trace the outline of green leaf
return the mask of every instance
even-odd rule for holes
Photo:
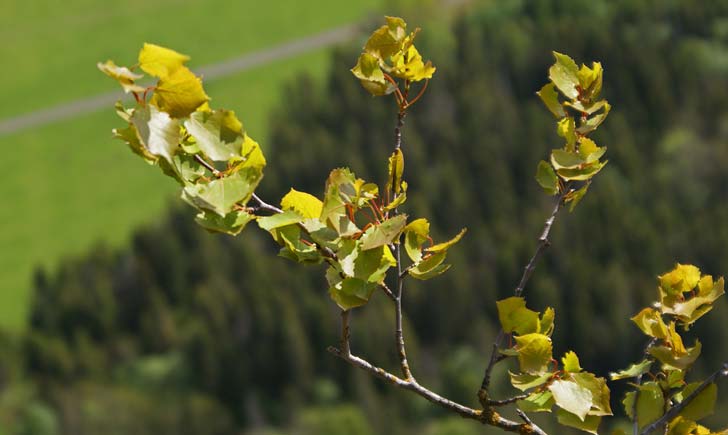
[[[386,189],[388,192],[394,190],[395,195],[401,193],[401,184],[404,167],[404,159],[402,151],[398,147],[388,159],[388,179],[386,185]]]
[[[428,280],[444,273],[452,266],[448,264],[442,264],[446,256],[446,252],[442,252],[430,255],[424,259],[415,266],[409,269],[408,274],[416,279],[423,280]]]
[[[151,104],[157,107],[162,111],[166,112],[173,118],[183,118],[188,116],[198,108],[209,100],[209,98],[203,89],[201,80],[196,76],[186,67],[181,67],[168,76],[160,78],[151,100]]]
[[[296,212],[305,219],[316,219],[320,217],[323,205],[322,201],[310,194],[298,191],[292,188],[282,199],[281,202],[281,208],[284,210],[292,210]]]
[[[550,336],[552,334],[554,327],[555,312],[553,308],[547,307],[544,312],[539,322],[539,328],[538,332],[545,335]]]
[[[696,339],[696,344],[691,348],[687,349],[687,353],[684,355],[675,355],[672,349],[666,346],[656,346],[649,349],[649,353],[661,362],[663,366],[663,369],[671,369],[684,370],[690,367],[700,355],[702,347],[701,343]]]
[[[184,124],[189,133],[195,138],[198,147],[205,155],[214,161],[226,162],[232,159],[242,159],[242,146],[244,139],[242,123],[238,120],[233,111],[223,110],[199,111],[191,114],[188,120]]]
[[[601,417],[597,416],[589,415],[582,419],[575,415],[563,409],[559,409],[557,412],[557,421],[562,425],[575,428],[583,431],[597,435],[597,431],[601,421]]]
[[[587,163],[592,163],[597,161],[604,155],[606,151],[606,147],[598,147],[594,141],[586,137],[582,137],[579,142],[579,154],[582,159]]]
[[[610,380],[617,380],[629,378],[635,378],[646,373],[651,369],[652,361],[646,359],[636,364],[632,364],[627,368],[618,372],[614,372],[610,373]]]
[[[519,363],[522,372],[539,374],[545,372],[552,357],[552,346],[551,339],[545,335],[537,333],[532,333],[515,337]]]
[[[179,147],[180,135],[180,126],[178,121],[172,118],[166,113],[158,110],[152,106],[138,107],[133,111],[130,120],[136,129],[141,144],[153,155],[164,157],[168,162],[172,163],[172,157],[176,152]]]
[[[575,128],[575,122],[572,117],[568,116],[558,121],[557,126],[557,134],[567,140],[566,147],[567,152],[573,152],[575,149],[576,137]]]
[[[338,168],[331,171],[326,183],[325,192],[320,220],[336,231],[340,236],[351,236],[359,231],[355,224],[351,221],[347,213],[347,206],[351,206],[351,200],[356,194],[356,189],[354,185],[356,179],[353,173],[346,168]]]
[[[396,266],[397,262],[388,246],[380,246],[380,247],[368,250],[361,250],[357,256],[354,265],[354,277],[364,280],[368,282],[381,284],[384,280],[387,272],[389,268]]]
[[[233,235],[237,235],[243,230],[247,223],[254,219],[255,217],[243,211],[233,211],[225,216],[222,217],[215,213],[203,210],[195,218],[196,222],[210,232],[218,232]]]
[[[357,64],[350,70],[355,77],[358,78],[362,86],[371,94],[375,96],[380,96],[392,93],[397,88],[393,85],[385,80],[384,74],[380,68],[379,59],[368,53],[362,53],[358,59]]]
[[[569,212],[573,212],[575,208],[581,201],[586,194],[591,183],[592,182],[588,182],[584,186],[572,193],[567,196],[566,202],[570,202]]]
[[[586,163],[585,162],[578,153],[566,151],[562,149],[553,149],[551,155],[551,162],[553,166],[556,170],[565,169],[574,169],[579,168]]]
[[[585,181],[590,179],[598,173],[607,163],[607,161],[603,162],[596,162],[592,164],[586,164],[579,168],[567,169],[558,169],[557,172],[558,175],[565,180]]]
[[[578,373],[578,372],[582,371],[578,357],[573,351],[569,351],[562,357],[562,361],[564,368],[566,372]]]
[[[509,371],[510,379],[511,383],[513,387],[522,391],[525,391],[529,389],[538,387],[544,384],[550,380],[552,375],[551,373],[537,374],[533,374],[523,373],[515,374]]]
[[[539,326],[539,322],[538,313],[527,308],[524,298],[515,296],[496,302],[499,318],[503,331],[507,333],[515,332],[521,335],[538,332]]]
[[[603,112],[595,115],[589,118],[577,128],[577,132],[583,135],[585,135],[597,129],[601,123],[605,120],[611,109],[611,105],[605,102],[603,106]]]
[[[578,72],[578,68],[573,59],[568,56],[557,52],[553,52],[554,56],[556,60],[555,64],[550,67],[549,72],[549,78],[560,91],[568,98],[573,100],[578,97],[578,92],[575,86],[579,85]]]
[[[700,280],[699,291],[696,295],[683,301],[677,300],[672,306],[662,305],[662,311],[666,314],[671,314],[677,316],[684,326],[689,326],[702,316],[712,309],[712,305],[718,298],[724,294],[724,281],[722,277],[714,284],[711,275],[706,275]],[[710,291],[705,289],[710,287]]]
[[[115,138],[122,140],[127,143],[130,149],[149,163],[152,164],[158,160],[158,157],[153,154],[141,143],[137,130],[133,124],[129,124],[125,129],[113,129],[112,133]]]
[[[179,69],[190,59],[189,56],[181,54],[173,50],[153,44],[145,43],[140,51],[138,58],[138,63],[142,70],[151,75],[158,77],[166,77],[172,74]]]
[[[537,92],[537,94],[541,99],[552,114],[558,118],[561,118],[567,115],[558,99],[558,94],[553,83],[548,83],[542,87],[540,91]]]
[[[404,228],[405,238],[405,250],[410,259],[415,263],[419,263],[422,259],[422,244],[426,241],[429,236],[429,231],[430,225],[427,219],[420,218],[411,222]]]
[[[135,81],[143,77],[143,75],[134,73],[126,67],[117,66],[112,60],[109,60],[105,63],[97,63],[98,69],[108,76],[116,80],[122,87],[126,93],[133,92],[144,92],[145,88],[135,84]]]
[[[583,422],[592,405],[592,394],[590,390],[572,381],[557,380],[550,384],[548,388],[553,394],[556,405],[565,410],[577,416]]]
[[[294,224],[300,223],[303,219],[303,217],[295,211],[289,210],[282,213],[278,213],[270,216],[260,217],[257,221],[260,228],[266,231],[270,231],[279,228]]]
[[[544,190],[547,194],[551,195],[555,195],[559,193],[559,187],[558,178],[551,165],[545,161],[541,160],[537,167],[536,179],[539,184]]]
[[[434,253],[438,253],[447,251],[450,247],[457,243],[463,237],[467,230],[467,228],[463,228],[455,237],[446,242],[440,243],[425,249],[427,252]]]
[[[517,407],[524,412],[550,412],[555,402],[553,398],[553,394],[547,390],[531,393],[527,398],[517,401]]]
[[[645,427],[659,418],[664,414],[665,399],[658,384],[654,382],[649,382],[642,384],[639,388],[639,393],[637,396],[637,404],[636,408],[638,425],[640,429]],[[634,420],[633,409],[636,392],[629,392],[626,396],[623,402],[628,415]]]
[[[233,206],[237,203],[246,203],[250,198],[259,180],[254,177],[247,176],[247,173],[239,172],[223,178],[216,179],[208,183],[202,183],[186,186],[183,191],[183,198],[192,205],[202,209],[212,211],[223,217],[233,210]]]
[[[717,398],[717,384],[711,383],[690,402],[679,414],[681,416],[686,419],[697,421],[708,416],[713,414]],[[688,385],[675,397],[680,403],[697,389],[701,382],[696,382]]]
[[[343,310],[347,310],[364,305],[368,302],[373,292],[377,288],[377,284],[372,283],[356,278],[345,278],[329,288],[329,295],[337,304]]]
[[[588,413],[590,415],[595,415],[599,416],[612,415],[610,403],[610,392],[605,379],[598,377],[591,373],[582,371],[578,373],[573,372],[567,374],[567,378],[575,382],[582,387],[588,389],[592,395],[592,406]]]
[[[577,101],[565,102],[566,105],[575,109],[584,114],[590,115],[600,110],[605,107],[609,103],[605,100],[602,100],[585,104],[581,101]]]
[[[406,215],[398,215],[383,222],[377,225],[373,225],[365,231],[361,238],[361,249],[366,250],[375,248],[392,243],[398,238],[405,226],[407,217]]]

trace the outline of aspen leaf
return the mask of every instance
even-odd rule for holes
[[[559,191],[558,178],[551,165],[545,161],[541,160],[537,167],[536,179],[539,184],[544,190],[547,194],[552,195],[556,195]]]
[[[361,238],[361,249],[366,250],[375,248],[392,243],[398,238],[405,226],[407,217],[406,215],[398,215],[383,222],[377,225],[373,225],[365,231]]]
[[[176,152],[179,147],[180,135],[180,126],[178,121],[172,118],[166,113],[158,110],[152,106],[141,107],[136,108],[132,114],[130,120],[136,129],[140,142],[151,154],[165,158],[171,163],[172,157]]]
[[[695,345],[691,348],[686,349],[686,353],[681,355],[676,355],[670,347],[664,346],[656,346],[649,349],[650,354],[662,363],[663,369],[669,369],[684,370],[690,367],[700,355],[702,347],[701,343],[697,339]]]
[[[233,235],[237,235],[243,230],[247,223],[254,219],[253,216],[243,211],[233,211],[222,217],[215,213],[203,210],[196,216],[195,221],[204,228],[211,232],[218,232]]]
[[[201,80],[185,67],[176,70],[169,75],[160,78],[151,101],[151,103],[174,118],[183,118],[189,115],[202,105],[207,102],[209,98],[203,89]]]
[[[612,106],[607,103],[604,103],[602,112],[594,115],[589,118],[577,128],[577,132],[583,135],[587,134],[597,129],[606,118],[610,111]]]
[[[357,63],[351,70],[352,74],[358,79],[363,87],[371,94],[375,96],[387,95],[393,92],[396,88],[389,82],[385,78],[379,64],[379,59],[371,54],[367,53],[362,53],[358,59]]]
[[[552,334],[554,327],[555,312],[553,308],[547,307],[544,311],[543,315],[539,321],[539,328],[538,332],[545,335],[550,336]]]
[[[396,260],[388,246],[381,246],[374,249],[360,251],[356,257],[354,263],[353,276],[371,283],[382,283],[385,278],[387,270],[392,267],[396,266]]]
[[[426,249],[427,252],[435,253],[444,252],[448,250],[452,246],[458,242],[463,237],[467,230],[467,228],[463,228],[457,235],[448,241],[437,244]]]
[[[144,92],[145,88],[135,84],[135,81],[143,77],[143,75],[134,73],[126,67],[117,66],[111,59],[104,63],[97,63],[98,69],[108,76],[116,80],[122,87],[126,93],[133,92]]]
[[[402,45],[406,36],[406,25],[405,21],[398,17],[391,17],[387,16],[386,19],[387,24],[382,26],[374,31],[366,43],[364,49],[366,53],[371,55],[376,58],[383,60],[387,59],[402,49]]]
[[[587,103],[577,100],[575,101],[570,101],[565,103],[565,105],[571,107],[576,110],[584,114],[591,115],[598,111],[602,109],[608,104],[607,100],[602,100],[594,102]]]
[[[214,180],[208,183],[202,183],[186,186],[183,191],[183,199],[195,206],[201,209],[212,211],[223,217],[227,215],[232,210],[234,205],[240,202],[244,203],[248,201],[259,181],[251,177],[247,177],[243,174],[239,172],[230,176]]]
[[[648,372],[652,364],[652,360],[644,360],[636,364],[632,364],[627,368],[618,372],[614,372],[610,373],[610,380],[618,380],[628,378],[635,378]]]
[[[402,151],[398,148],[391,155],[388,160],[388,179],[385,188],[388,192],[393,190],[395,194],[399,194],[401,191],[401,184],[404,167],[404,159]]]
[[[701,392],[678,414],[685,419],[696,421],[713,414],[717,398],[717,384],[711,383]],[[701,383],[695,382],[688,385],[679,393],[674,398],[679,402],[681,402],[693,393]]]
[[[152,164],[158,160],[158,156],[151,153],[141,142],[137,131],[134,125],[130,123],[126,128],[120,129],[113,129],[112,133],[115,138],[125,141],[130,149],[149,163]]]
[[[580,139],[579,146],[579,156],[583,159],[585,163],[592,163],[598,160],[603,156],[606,151],[606,147],[598,147],[595,142],[588,138],[585,137]]]
[[[516,374],[509,372],[511,384],[513,387],[522,391],[525,391],[529,389],[538,387],[546,383],[551,378],[552,374],[551,373],[535,374],[537,375],[525,373]]]
[[[557,380],[549,385],[548,389],[552,392],[556,405],[565,410],[577,416],[583,422],[592,405],[592,394],[588,389],[572,381]]]
[[[329,293],[332,298],[342,310],[347,310],[364,305],[368,302],[373,292],[377,288],[377,284],[370,283],[360,279],[354,278],[346,278],[329,288]]]
[[[638,425],[641,429],[661,417],[664,413],[665,400],[658,384],[654,382],[648,382],[639,386],[639,393],[637,396],[637,402],[636,406]],[[632,400],[625,399],[625,408],[632,419],[635,419],[631,409],[627,410],[628,407],[632,409],[634,402],[635,392],[632,392],[627,394]]]
[[[576,139],[576,135],[575,128],[576,128],[574,119],[569,116],[558,121],[557,126],[557,134],[562,137],[566,140],[566,150],[569,152],[573,152],[575,148]]]
[[[296,212],[305,219],[311,219],[320,217],[323,205],[322,201],[310,194],[298,191],[292,188],[281,200],[281,208],[284,210],[292,210]]]
[[[405,238],[405,250],[410,259],[415,263],[419,263],[422,259],[422,244],[428,239],[430,225],[428,221],[422,217],[411,222],[404,228]]]
[[[538,332],[539,326],[539,322],[538,313],[526,308],[525,298],[513,296],[496,302],[499,318],[503,331],[507,333],[516,332],[521,335]]]
[[[420,81],[426,79],[430,79],[436,70],[430,61],[424,62],[421,55],[414,45],[410,45],[407,49],[392,56],[393,69],[391,74],[396,77],[412,81]]]
[[[521,371],[527,373],[542,373],[546,370],[548,365],[552,358],[552,346],[551,339],[545,335],[537,333],[532,333],[515,337],[516,343],[516,349]]]
[[[566,116],[562,105],[558,99],[558,94],[553,83],[548,83],[541,88],[537,93],[537,94],[552,114],[558,118]]]
[[[223,110],[214,111],[199,111],[191,114],[184,124],[188,132],[195,138],[198,148],[208,157],[213,160],[226,162],[234,158],[242,159],[242,146],[244,139],[243,124],[238,120],[233,111]]]
[[[257,219],[258,224],[260,228],[266,231],[269,231],[286,226],[299,223],[303,219],[301,215],[294,211],[288,210],[283,213],[279,213],[269,216],[261,217]]]
[[[592,395],[592,405],[588,413],[590,415],[604,416],[612,414],[610,403],[610,392],[605,379],[588,372],[580,371],[582,372],[570,372],[565,379],[569,379],[575,382],[582,387],[590,391]]]
[[[562,425],[571,427],[590,433],[597,435],[598,434],[597,430],[601,422],[601,416],[587,415],[584,419],[580,419],[578,416],[563,409],[557,409],[557,421]]]
[[[663,320],[660,312],[652,308],[646,308],[630,319],[646,334],[646,335],[661,339],[666,339],[668,334],[668,329]]]
[[[568,98],[572,100],[578,98],[578,92],[575,86],[579,85],[578,72],[578,67],[570,56],[556,52],[553,52],[556,62],[549,68],[549,78],[560,91]]]
[[[558,170],[563,169],[574,169],[582,167],[586,162],[578,153],[566,151],[562,149],[553,149],[551,155],[551,162],[554,168]]]
[[[712,305],[718,298],[724,294],[724,281],[722,277],[714,284],[711,276],[707,275],[700,280],[698,293],[694,296],[683,301],[677,301],[670,305],[663,304],[662,311],[666,314],[672,314],[678,317],[684,326],[689,326],[712,309]],[[710,287],[710,291],[706,289]]]
[[[442,264],[446,256],[446,252],[439,252],[441,253],[432,254],[421,261],[413,267],[409,269],[408,274],[414,278],[421,280],[427,280],[440,275],[447,271],[451,265],[447,264]]]
[[[584,164],[577,168],[566,168],[557,170],[558,175],[565,180],[585,181],[590,179],[596,175],[607,163],[607,161],[603,162],[597,162],[590,164]]]
[[[573,212],[575,208],[581,201],[586,194],[590,186],[590,182],[587,182],[586,184],[574,192],[569,194],[565,201],[570,203],[569,212]]]
[[[142,70],[151,75],[162,78],[166,77],[172,74],[184,65],[190,58],[173,50],[153,44],[145,43],[139,54],[138,59],[139,65]]]
[[[550,412],[555,402],[552,394],[548,389],[543,391],[531,393],[527,398],[517,401],[518,408],[525,412]]]
[[[700,280],[700,271],[695,265],[684,265],[678,263],[673,270],[663,275],[659,276],[660,284],[662,290],[669,294],[674,294],[688,292],[697,286]]]
[[[562,357],[562,361],[564,368],[565,372],[579,373],[582,369],[578,357],[573,351],[569,351]]]

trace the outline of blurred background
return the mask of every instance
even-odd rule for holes
[[[269,161],[260,195],[275,203],[290,187],[320,194],[329,169],[348,165],[364,179],[384,181],[396,115],[393,102],[369,97],[349,72],[369,32],[388,14],[401,14],[411,26],[423,27],[418,47],[439,68],[425,96],[406,119],[404,146],[410,191],[407,214],[429,217],[439,239],[468,226],[467,238],[451,253],[454,268],[441,278],[407,288],[405,310],[410,359],[422,384],[472,406],[496,329],[495,300],[510,295],[532,250],[551,203],[533,179],[537,162],[559,143],[552,117],[534,94],[546,82],[552,49],[569,54],[579,62],[601,61],[605,69],[604,94],[615,108],[594,136],[599,144],[608,146],[609,162],[576,212],[558,217],[550,248],[526,290],[533,309],[556,308],[555,355],[575,349],[584,366],[602,376],[638,360],[644,339],[628,318],[656,297],[656,277],[680,260],[715,275],[728,274],[728,1],[526,0],[461,1],[307,0],[185,2],[172,0],[105,2],[96,0],[38,1],[0,0],[0,56],[4,61],[0,111],[1,180],[0,235],[0,434],[198,434],[295,435],[382,434],[466,435],[500,433],[450,415],[407,392],[398,391],[333,358],[324,349],[337,341],[338,315],[320,271],[277,259],[269,237],[251,226],[239,238],[204,233],[178,198],[177,187],[112,139],[110,129],[121,125],[113,110],[117,86],[94,67],[109,58],[130,66],[144,41],[171,47],[191,56],[191,67],[206,74],[206,88],[214,106],[234,109],[250,134],[262,144]],[[395,369],[392,310],[380,294],[368,306],[353,313],[353,349],[384,367]],[[725,298],[689,334],[705,343],[695,378],[728,361],[728,309]],[[623,384],[612,384],[612,405],[618,415],[602,424],[604,434],[621,424]],[[495,375],[500,395],[510,394],[504,366]],[[724,411],[706,421],[716,427],[728,424]],[[537,416],[544,428],[554,428],[551,416]],[[719,410],[728,407],[728,394],[719,394]]]

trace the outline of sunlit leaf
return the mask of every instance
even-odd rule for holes
[[[108,76],[116,80],[122,87],[126,93],[133,92],[144,92],[145,88],[136,84],[135,81],[143,77],[143,75],[134,73],[126,67],[117,66],[113,61],[109,60],[104,63],[97,63],[98,69]]]
[[[329,288],[329,294],[332,298],[342,310],[347,310],[364,305],[368,302],[372,294],[377,287],[377,284],[372,283],[356,278],[346,278]]]
[[[404,159],[402,151],[398,147],[388,159],[388,177],[386,185],[386,190],[391,191],[393,190],[395,194],[399,194],[401,190],[401,184],[404,167]]]
[[[578,96],[578,92],[575,86],[579,85],[578,72],[578,68],[575,62],[567,55],[556,52],[553,53],[556,60],[555,64],[550,67],[549,72],[549,77],[556,87],[569,99],[576,99]]]
[[[411,222],[405,227],[403,231],[405,234],[405,250],[410,259],[415,263],[421,262],[422,257],[422,244],[426,241],[429,236],[429,231],[430,225],[426,218],[420,218]]]
[[[235,158],[242,159],[242,146],[244,139],[243,124],[238,120],[233,111],[223,110],[216,110],[208,112],[194,112],[184,124],[189,133],[195,138],[198,147],[206,156],[215,161],[228,161]]]
[[[517,343],[516,348],[521,371],[527,373],[542,373],[546,371],[552,358],[552,346],[551,339],[545,335],[537,333],[533,333],[514,337]]]
[[[397,88],[385,79],[384,74],[380,67],[378,58],[368,53],[362,53],[358,59],[357,63],[351,70],[352,74],[358,79],[363,87],[371,94],[375,96],[379,96],[392,93]]]
[[[151,103],[174,118],[183,118],[188,116],[209,99],[202,86],[201,80],[185,67],[181,67],[169,75],[161,78],[154,92]]]
[[[556,405],[565,410],[577,416],[583,422],[592,405],[592,394],[588,389],[572,381],[557,380],[550,384],[548,388],[552,392]]]
[[[684,265],[678,263],[673,270],[660,276],[659,275],[660,285],[663,290],[669,294],[682,293],[690,291],[697,286],[700,280],[700,271],[695,265]]]
[[[555,402],[552,393],[548,390],[532,392],[527,398],[517,401],[518,408],[525,412],[550,412]]]
[[[250,198],[259,180],[244,173],[239,172],[230,176],[214,180],[208,183],[200,183],[184,187],[183,193],[183,199],[195,206],[201,209],[212,211],[223,217],[233,210],[233,206],[237,203],[246,203]]]
[[[538,313],[526,308],[525,298],[513,296],[496,302],[499,318],[503,331],[507,333],[515,332],[521,335],[538,332],[539,326],[539,320]]]
[[[567,195],[566,202],[570,203],[569,212],[573,212],[576,206],[579,204],[586,194],[590,186],[590,182],[587,182],[586,184],[577,190]]]
[[[555,195],[559,193],[559,189],[558,178],[551,165],[545,161],[541,160],[537,167],[536,179],[539,184],[544,190],[547,194],[551,195]]]
[[[305,219],[319,218],[320,217],[323,205],[322,201],[310,194],[298,191],[292,188],[281,200],[281,206],[283,210],[292,210],[296,212]]]
[[[463,228],[457,235],[448,241],[440,243],[425,249],[427,252],[434,253],[444,252],[448,250],[452,246],[458,242],[463,237],[467,230],[467,228]]]
[[[572,380],[582,387],[590,391],[592,395],[592,405],[588,413],[590,415],[604,416],[612,414],[610,403],[610,391],[607,385],[606,379],[596,376],[590,372],[581,371],[568,373],[564,379]]]
[[[597,435],[598,434],[597,430],[601,422],[601,416],[587,415],[584,419],[580,419],[578,416],[563,409],[557,409],[557,421],[562,425],[575,428],[583,431]]]
[[[689,368],[699,356],[701,352],[702,346],[700,342],[696,339],[696,344],[691,348],[687,348],[685,355],[676,355],[670,347],[664,346],[656,346],[649,349],[650,354],[662,363],[664,369],[674,369],[683,370]]]
[[[578,357],[573,351],[568,351],[562,358],[563,367],[566,372],[579,373],[582,369]]]
[[[157,110],[154,106],[137,107],[131,116],[130,120],[136,129],[140,142],[151,154],[165,158],[171,163],[172,157],[176,152],[179,147],[180,135],[180,126],[178,121],[171,118],[167,113]]]
[[[633,317],[631,319],[646,335],[661,339],[667,338],[668,332],[667,326],[663,321],[661,313],[653,308],[645,308]]]
[[[566,116],[562,105],[558,99],[558,94],[553,83],[548,83],[542,87],[540,91],[537,92],[537,94],[541,99],[549,110],[553,114],[558,118]]]
[[[589,118],[576,129],[579,134],[587,134],[597,129],[606,118],[611,110],[611,106],[606,102],[603,106],[603,111],[600,113],[594,115]]]
[[[237,235],[243,230],[247,223],[254,219],[253,216],[243,211],[233,211],[225,216],[223,217],[215,213],[203,210],[196,216],[195,221],[204,228],[212,232],[218,232],[233,235]]]
[[[636,378],[636,377],[646,373],[649,371],[653,361],[646,359],[636,364],[632,364],[627,368],[618,372],[614,372],[610,373],[610,380],[618,380],[628,378]]]
[[[450,268],[451,264],[442,264],[446,256],[446,252],[440,252],[429,256],[424,259],[415,266],[409,269],[408,274],[414,278],[421,280],[427,280],[443,274]]]
[[[717,398],[717,384],[711,383],[702,391],[681,411],[679,415],[686,419],[696,421],[713,414]],[[681,402],[691,395],[702,382],[696,382],[687,385],[675,398],[678,402]]]
[[[575,150],[576,136],[575,128],[576,128],[574,119],[570,116],[562,119],[558,121],[557,126],[557,134],[562,137],[566,140],[566,149],[568,152],[572,152]]]
[[[513,387],[523,391],[533,388],[539,387],[547,382],[551,379],[552,375],[551,373],[535,374],[522,373],[516,374],[509,372],[510,378],[511,383]]]
[[[405,226],[407,217],[406,215],[399,215],[386,220],[380,224],[373,225],[365,231],[361,238],[361,249],[366,250],[375,248],[392,243],[398,238]]]
[[[143,71],[151,75],[162,78],[172,74],[184,65],[190,58],[173,50],[153,44],[145,43],[139,54],[138,59],[139,65]]]

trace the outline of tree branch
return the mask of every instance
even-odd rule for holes
[[[558,197],[551,213],[545,222],[543,229],[539,238],[537,247],[535,252],[524,269],[523,274],[514,292],[515,296],[521,296],[526,285],[532,274],[535,269],[536,264],[549,244],[548,238],[555,219],[562,207],[564,198],[569,191],[569,185],[567,184],[562,192]],[[498,353],[506,334],[501,328],[492,346],[491,354],[488,365],[487,365],[478,395],[478,396],[484,407],[488,402],[488,392],[492,370],[497,363],[505,359]]]
[[[386,284],[387,283],[382,282],[380,285],[380,287],[383,291],[391,300],[396,302],[396,297],[391,290]]]
[[[413,392],[431,402],[456,413],[463,417],[475,420],[488,425],[494,426],[506,431],[523,434],[548,435],[541,429],[533,423],[520,423],[504,418],[491,407],[481,410],[476,410],[447,399],[422,386],[414,380],[405,380],[392,374],[381,368],[375,366],[365,360],[350,353],[346,354],[337,348],[329,347],[328,351],[353,366],[368,372],[377,377],[397,387]]]
[[[672,420],[700,394],[704,390],[711,384],[720,378],[728,376],[728,362],[723,363],[722,367],[707,378],[688,396],[681,402],[675,406],[671,407],[670,410],[661,417],[643,429],[640,435],[647,435],[664,425],[668,424]]]

